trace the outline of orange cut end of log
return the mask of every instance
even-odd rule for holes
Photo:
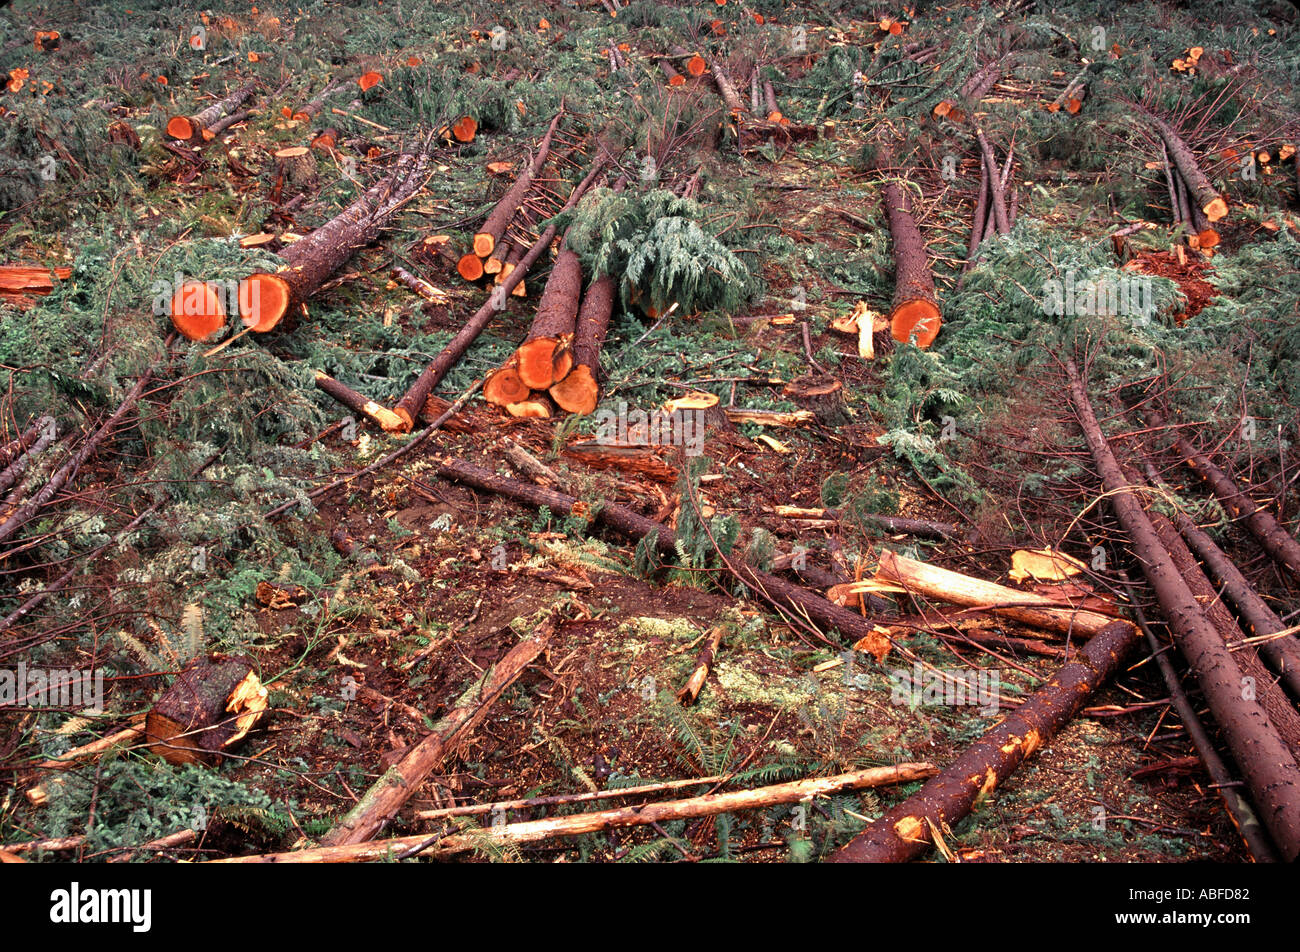
[[[290,289],[285,280],[271,273],[254,273],[240,281],[238,306],[242,323],[257,333],[268,333],[280,323],[288,312],[290,303]]]
[[[530,389],[521,382],[513,361],[492,373],[485,382],[483,388],[484,399],[488,402],[500,406],[506,406],[523,402],[530,396]]]
[[[902,303],[890,315],[891,335],[895,341],[905,343],[915,335],[916,345],[923,349],[928,348],[935,340],[939,332],[942,321],[938,307],[931,301],[924,299],[916,299]]]
[[[767,121],[777,123],[781,123],[784,118],[781,112],[778,110],[769,113],[767,117]]]
[[[492,234],[484,232],[485,233],[476,233],[473,240],[473,250],[476,255],[482,258],[489,257],[496,247],[496,241]]]
[[[1217,231],[1213,229],[1205,229],[1197,234],[1197,246],[1202,249],[1208,249],[1216,247],[1220,242],[1220,237]]]
[[[384,77],[378,72],[370,71],[363,74],[358,80],[359,86],[362,91],[367,91],[380,83]]]
[[[551,386],[549,392],[552,398],[559,407],[570,413],[585,415],[592,413],[598,404],[599,388],[591,369],[585,365],[578,365],[561,380]]]
[[[517,403],[507,405],[505,409],[512,416],[518,418],[529,418],[548,419],[552,416],[550,406],[542,399],[528,399]]]
[[[1046,110],[1053,113],[1059,112],[1060,108],[1060,105],[1054,102],[1046,105]]]
[[[187,141],[193,137],[194,133],[194,126],[187,117],[181,116],[175,116],[168,120],[166,128],[167,134],[172,138]]]
[[[468,143],[473,141],[476,135],[478,127],[477,121],[472,116],[464,116],[452,126],[452,134],[457,141],[463,143]]]
[[[1228,206],[1226,200],[1221,196],[1217,196],[1211,201],[1201,208],[1210,222],[1217,222],[1228,214]]]
[[[422,61],[419,56],[412,55],[406,60],[406,65],[413,68],[422,65]]]
[[[296,112],[293,112],[290,117],[293,121],[302,123],[309,122],[311,117],[308,113],[300,111]]]
[[[541,337],[525,342],[517,351],[519,377],[525,385],[534,390],[546,390],[567,375],[572,365],[572,358],[567,348],[554,338]]]
[[[1082,102],[1076,98],[1071,98],[1068,102],[1066,108],[1068,113],[1072,115],[1076,114],[1081,110]]]
[[[490,275],[496,275],[500,273],[505,264],[498,258],[489,256],[484,262],[483,267],[484,273]]]
[[[176,290],[171,301],[171,315],[173,326],[187,339],[197,341],[207,340],[224,328],[226,321],[225,309],[216,286],[205,282],[186,281]]]
[[[469,253],[458,259],[457,270],[461,277],[470,282],[477,281],[483,277],[483,261],[477,254]]]
[[[686,63],[688,73],[694,77],[700,77],[707,69],[707,64],[702,56],[697,54],[692,56],[690,60]]]
[[[336,145],[334,136],[328,133],[322,133],[313,139],[311,143],[312,147],[324,151],[329,151],[335,148]]]
[[[679,87],[685,85],[686,81],[685,77],[684,77],[679,74],[670,78],[668,85],[671,87]]]

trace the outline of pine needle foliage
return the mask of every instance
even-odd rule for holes
[[[592,191],[574,212],[567,245],[579,255],[590,274],[619,276],[621,300],[628,306],[636,295],[661,312],[675,303],[682,314],[716,310],[733,314],[757,295],[760,282],[750,270],[704,222],[704,209],[693,200],[683,199],[666,190],[614,192],[601,187]]]

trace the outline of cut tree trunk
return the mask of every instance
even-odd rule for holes
[[[1242,670],[1207,618],[1156,534],[1156,530],[1132,492],[1098,424],[1075,362],[1067,361],[1072,402],[1111,505],[1130,538],[1132,549],[1161,605],[1178,646],[1191,667],[1259,809],[1259,813],[1285,860],[1294,861],[1300,854],[1300,768],[1260,703],[1243,689]]]
[[[917,347],[930,347],[941,327],[941,315],[936,300],[934,282],[926,246],[913,216],[910,195],[898,181],[887,180],[882,183],[881,188],[892,240],[895,266],[895,290],[890,318],[892,336],[897,341],[906,342],[915,335]],[[892,155],[887,149],[880,152],[881,171],[890,174],[885,170],[893,164]]]
[[[545,650],[560,621],[554,613],[538,629],[533,636],[515,646],[477,682],[477,690],[471,691],[467,703],[454,709],[441,719],[436,729],[422,740],[372,786],[343,820],[320,841],[326,846],[343,846],[362,843],[373,838],[417,790],[426,777],[459,747],[487,716],[498,699]]]
[[[534,180],[541,171],[549,154],[554,134],[563,115],[562,111],[555,116],[538,146],[537,152],[531,164],[523,170],[515,182],[506,192],[485,221],[479,232],[473,237],[473,252],[480,258],[486,258],[490,256],[533,185]]]
[[[1059,606],[1061,601],[1037,593],[1027,592],[974,578],[901,556],[886,549],[881,551],[876,580],[901,587],[911,593],[1009,618],[1029,627],[1058,632],[1081,639],[1094,638],[1115,622],[1115,618],[1093,611]]]
[[[169,118],[166,127],[167,135],[174,139],[199,145],[215,136],[208,129],[219,120],[232,113],[256,91],[258,83],[254,80],[224,98],[213,103],[204,109],[190,116],[178,115]]]
[[[519,361],[517,353],[512,355],[503,365],[486,378],[483,388],[484,399],[488,402],[503,407],[521,402],[531,397],[531,389],[521,381],[518,370]]]
[[[1221,588],[1222,592],[1233,605],[1252,635],[1263,636],[1281,631],[1286,627],[1228,556],[1187,514],[1179,510],[1175,513],[1174,524],[1186,542]],[[1260,641],[1259,652],[1278,675],[1293,699],[1300,700],[1300,644],[1294,636]],[[1148,462],[1145,467],[1148,480],[1155,486],[1162,485],[1159,475]]]
[[[545,286],[536,314],[524,343],[517,349],[519,379],[529,388],[542,391],[563,380],[573,366],[573,358],[570,350],[582,287],[582,273],[577,253],[564,248],[558,256]]]
[[[214,765],[220,762],[222,752],[244,737],[261,719],[267,707],[267,690],[261,683],[250,660],[243,656],[213,657],[186,667],[148,713],[145,732],[150,751],[174,764],[199,763]]]
[[[865,513],[853,517],[894,533],[943,541],[960,539],[961,534],[954,524],[871,513]],[[772,511],[783,518],[840,520],[844,517],[841,511],[836,509],[806,508],[778,505]]]
[[[1194,154],[1187,144],[1167,122],[1147,110],[1139,108],[1138,113],[1151,123],[1151,127],[1163,141],[1173,163],[1186,186],[1193,201],[1210,223],[1218,222],[1228,213],[1228,204],[1224,197],[1218,193],[1202,171]]]
[[[734,116],[743,115],[746,111],[744,104],[737,90],[727,75],[721,63],[715,59],[708,59],[709,70],[713,77],[719,93],[730,113]]]
[[[905,763],[884,767],[875,767],[825,778],[808,779],[748,790],[709,794],[681,800],[630,806],[588,813],[531,820],[440,836],[426,833],[349,846],[327,846],[295,852],[231,858],[211,861],[218,863],[317,863],[379,860],[413,850],[431,857],[454,856],[488,844],[516,845],[608,830],[706,817],[742,810],[754,810],[885,785],[915,782],[935,775],[937,769],[929,763]]]
[[[255,332],[265,333],[277,328],[286,317],[306,313],[306,303],[358,249],[370,243],[387,227],[392,216],[423,187],[429,156],[423,153],[401,155],[392,172],[364,193],[331,220],[279,252],[286,265],[276,272],[259,272],[246,276],[239,284],[239,312],[244,325]],[[196,282],[185,282],[182,292]],[[178,323],[173,304],[173,322]]]
[[[1016,708],[915,794],[871,824],[829,860],[833,862],[904,862],[922,853],[936,832],[940,834],[970,813],[978,800],[989,795],[1024,761],[1059,732],[1079,712],[1088,697],[1118,670],[1121,661],[1140,639],[1137,628],[1127,621],[1113,621],[1023,704]]]
[[[499,287],[502,300],[495,300],[497,292],[479,309],[418,377],[393,410],[406,419],[408,429],[413,424],[415,415],[428,399],[434,387],[461,357],[491,320],[501,310],[500,303],[523,279],[528,269],[550,245],[557,233],[557,226],[551,225],[542,234]],[[603,149],[588,175],[573,190],[561,211],[573,209],[612,159]]]
[[[550,387],[550,395],[560,407],[568,412],[583,415],[589,414],[595,410],[599,400],[601,374],[599,364],[600,351],[607,333],[613,310],[616,283],[611,275],[603,275],[588,285],[577,318],[573,344],[571,350],[573,366],[569,373]]]

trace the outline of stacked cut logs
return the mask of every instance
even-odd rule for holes
[[[1201,168],[1194,153],[1185,141],[1169,123],[1148,111],[1139,109],[1141,117],[1149,122],[1151,128],[1161,140],[1163,164],[1175,224],[1184,224],[1188,230],[1187,241],[1190,248],[1207,252],[1219,244],[1220,237],[1216,224],[1228,214],[1228,202],[1214,187]]]
[[[563,115],[561,111],[554,117],[541,141],[531,162],[525,166],[515,181],[497,203],[473,238],[472,249],[460,258],[457,265],[458,272],[466,281],[475,282],[487,275],[499,275],[498,283],[503,282],[508,275],[507,266],[512,270],[523,253],[525,242],[512,240],[507,234],[513,223],[520,221],[522,230],[527,231],[533,221],[524,206],[550,155],[555,133]],[[518,252],[515,262],[510,262],[510,255]]]

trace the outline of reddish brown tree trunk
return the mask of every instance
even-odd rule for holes
[[[258,84],[254,80],[222,99],[217,101],[200,111],[190,116],[178,115],[172,117],[167,121],[166,132],[171,138],[194,144],[201,144],[213,137],[210,129],[217,121],[234,112],[257,88]]]

